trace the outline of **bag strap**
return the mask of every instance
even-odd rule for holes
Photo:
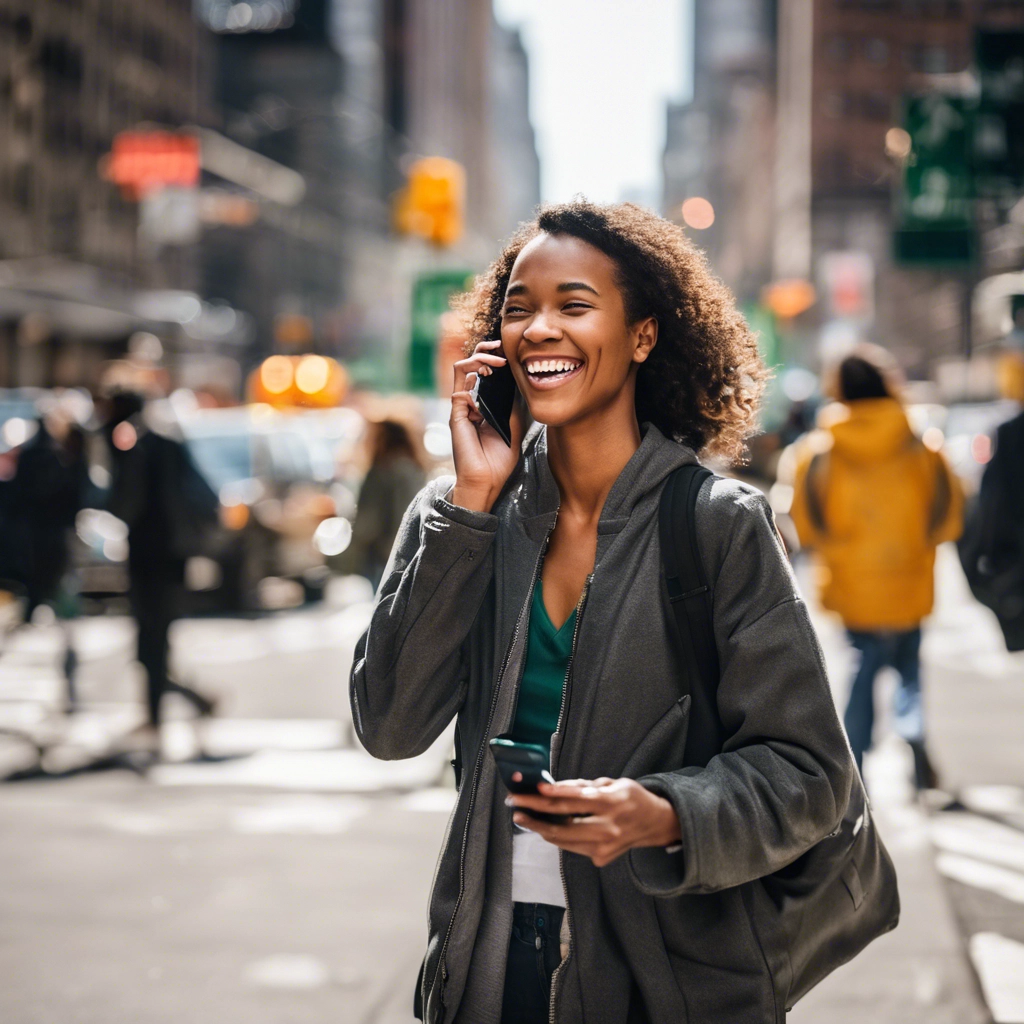
[[[695,719],[705,725],[715,722],[716,728],[689,729],[685,757],[687,765],[704,765],[721,750],[722,731],[718,716],[716,695],[720,671],[712,621],[713,592],[707,580],[697,543],[696,520],[696,504],[701,487],[713,473],[698,465],[687,465],[676,470],[668,477],[662,492],[659,511],[659,528],[666,587],[677,628],[691,695],[691,722]]]

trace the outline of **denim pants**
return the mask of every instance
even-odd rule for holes
[[[502,1024],[548,1024],[551,978],[561,959],[559,941],[559,934],[564,913],[564,908],[535,903],[514,903],[513,908],[513,921],[507,960],[501,1020]]]
[[[898,735],[910,744],[924,744],[924,727],[920,675],[920,657],[921,629],[902,632],[865,632],[849,630],[848,637],[859,657],[844,716],[844,724],[858,768],[862,768],[863,754],[870,748],[874,721],[874,681],[879,671],[886,667],[894,667],[899,677],[894,706],[894,726]]]

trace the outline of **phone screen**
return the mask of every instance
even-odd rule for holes
[[[491,374],[478,377],[475,387],[475,397],[479,410],[486,420],[498,433],[510,448],[512,444],[511,429],[511,417],[518,389],[508,363],[499,368],[494,368]]]

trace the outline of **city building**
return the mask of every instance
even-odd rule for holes
[[[821,281],[822,257],[829,252],[863,253],[873,267],[873,316],[861,330],[894,351],[913,374],[928,375],[937,360],[958,355],[969,347],[969,305],[976,280],[973,272],[900,266],[893,262],[893,195],[899,176],[899,165],[886,152],[886,132],[902,123],[904,95],[912,93],[971,90],[974,36],[977,27],[1024,27],[1024,5],[1010,0],[904,0],[900,2],[844,2],[813,0],[810,64],[813,87],[810,102],[811,247],[819,279],[826,293],[820,314],[827,319],[835,315],[828,302],[829,281]],[[781,0],[805,5],[811,0]]]
[[[205,290],[252,314],[258,331],[249,359],[288,345],[312,346],[355,362],[357,378],[382,385],[401,382],[403,350],[408,344],[410,292],[417,272],[449,266],[475,270],[487,261],[497,240],[528,215],[539,199],[539,168],[528,112],[528,66],[518,34],[496,25],[489,0],[263,0],[261,5],[204,0],[199,13],[216,40],[215,106],[221,131],[230,140],[302,175],[303,198],[289,209],[261,200],[258,217],[248,226],[229,224],[205,230],[202,246]],[[443,251],[395,237],[393,202],[412,161],[425,155],[456,160],[466,172],[465,229],[460,240]]]
[[[666,142],[663,157],[663,212],[674,220],[686,223],[695,241],[706,250],[717,271],[745,301],[757,297],[762,286],[770,279],[772,246],[775,65],[775,0],[694,0],[694,83],[692,100],[667,105]],[[696,206],[697,218],[682,211],[686,200],[705,200],[711,207]]]
[[[684,200],[707,198],[715,214],[711,226],[689,224],[693,238],[707,250],[716,269],[746,302],[754,302],[772,282],[804,282],[815,287],[818,299],[804,315],[783,324],[788,357],[812,364],[828,358],[857,338],[870,338],[893,350],[913,375],[929,376],[937,361],[962,352],[969,343],[969,311],[978,272],[899,265],[893,259],[894,197],[902,170],[886,147],[887,132],[901,125],[906,94],[978,89],[972,67],[975,30],[980,27],[1024,27],[1024,5],[1012,0],[694,0],[694,90],[692,102],[668,106],[664,174],[664,210],[679,221]]]
[[[0,0],[0,384],[84,383],[107,354],[104,344],[123,345],[132,329],[150,321],[133,308],[133,289],[141,285],[187,287],[190,283],[188,261],[140,261],[137,206],[101,176],[98,169],[116,133],[144,122],[172,127],[195,122],[201,109],[201,49],[189,0],[146,3],[141,0]],[[31,328],[22,323],[32,313]]]

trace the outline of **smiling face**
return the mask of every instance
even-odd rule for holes
[[[505,296],[501,324],[503,351],[534,419],[550,426],[561,426],[585,419],[620,403],[634,404],[636,369],[648,356],[657,338],[657,324],[651,317],[628,325],[624,297],[617,282],[616,265],[604,252],[573,236],[541,233],[523,248],[513,266]]]

